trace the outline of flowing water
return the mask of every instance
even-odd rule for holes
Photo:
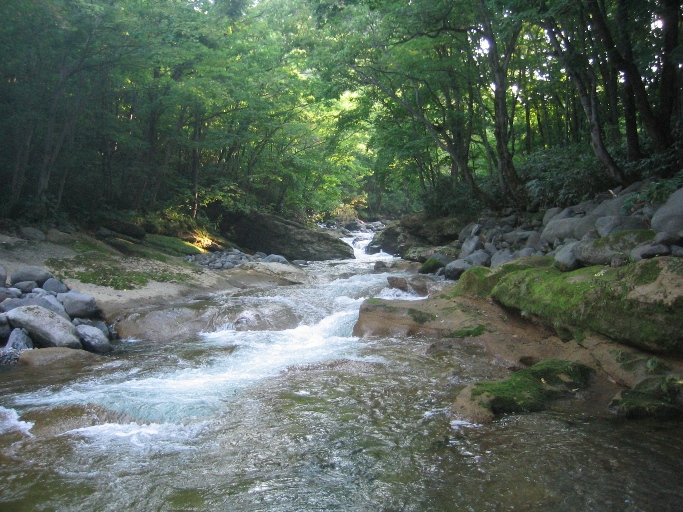
[[[385,288],[387,274],[372,273],[375,259],[359,253],[357,260],[316,263],[307,268],[314,284],[240,293],[216,298],[215,302],[231,311],[240,311],[242,323],[271,311],[295,319],[294,325],[282,330],[250,331],[227,321],[220,330],[170,342],[124,340],[106,363],[74,374],[68,371],[7,367],[0,372],[0,510],[119,511],[213,510],[230,511],[455,511],[466,510],[659,511],[683,509],[683,441],[679,423],[634,422],[566,407],[550,412],[507,417],[484,427],[453,421],[446,411],[458,389],[474,380],[502,378],[506,373],[475,345],[465,343],[449,351],[429,350],[432,341],[418,338],[360,340],[351,334],[363,298],[398,294]]]

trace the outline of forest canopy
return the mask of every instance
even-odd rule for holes
[[[683,184],[683,78],[682,9],[679,0],[260,0],[16,0],[0,4],[3,26],[0,39],[0,216],[39,220],[66,214],[84,219],[106,212],[133,211],[216,221],[224,212],[259,209],[305,220],[320,220],[337,215],[389,217],[424,208],[436,216],[466,212],[488,206],[569,204],[595,192],[645,179]]]

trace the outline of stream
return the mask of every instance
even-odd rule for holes
[[[678,422],[628,421],[605,413],[588,413],[569,403],[543,413],[506,417],[485,427],[454,421],[447,411],[459,388],[477,380],[505,378],[508,370],[491,361],[479,346],[465,342],[448,351],[428,351],[433,340],[416,337],[361,340],[351,335],[361,302],[368,297],[417,298],[387,288],[387,274],[372,272],[376,260],[393,261],[388,255],[365,256],[367,238],[354,241],[356,260],[313,263],[306,268],[313,284],[218,295],[213,302],[231,311],[240,311],[241,322],[270,310],[296,319],[296,325],[280,330],[243,330],[229,321],[218,330],[168,342],[122,340],[107,361],[74,374],[65,369],[0,368],[0,511],[209,511],[482,511],[493,510],[624,511],[671,511],[683,509],[683,440]]]

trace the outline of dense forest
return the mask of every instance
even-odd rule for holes
[[[83,220],[102,213],[132,212],[150,218],[188,218],[209,225],[231,210],[259,209],[305,220],[321,220],[333,216],[392,217],[423,208],[434,214],[466,213],[487,206],[568,204],[590,194],[644,179],[654,180],[650,192],[683,184],[683,82],[682,7],[678,0],[225,0],[14,0],[0,4],[3,27],[0,38],[0,216],[38,221],[63,216]]]

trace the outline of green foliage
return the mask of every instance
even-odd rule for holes
[[[532,201],[538,201],[542,207],[559,206],[566,206],[578,203],[595,195],[596,191],[606,190],[611,184],[602,171],[599,163],[593,154],[589,153],[585,146],[573,146],[553,148],[536,152],[525,158],[518,168],[525,181],[529,196]]]
[[[623,206],[624,213],[630,213],[638,207],[646,204],[661,203],[665,202],[671,194],[683,186],[683,169],[669,179],[653,181],[647,184],[638,192],[629,195]]]

